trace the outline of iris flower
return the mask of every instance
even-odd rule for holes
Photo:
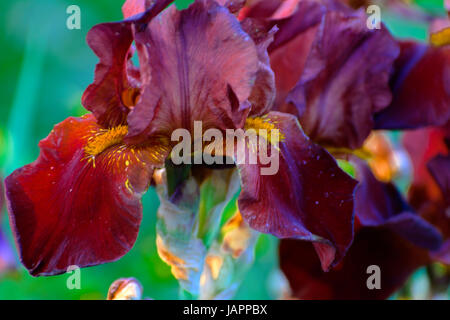
[[[386,298],[403,285],[407,278],[415,269],[432,261],[437,253],[448,252],[448,246],[442,244],[442,231],[405,200],[394,184],[379,182],[365,162],[355,157],[373,129],[412,128],[429,125],[441,125],[447,123],[450,110],[449,91],[446,87],[450,80],[448,47],[439,47],[395,40],[383,25],[380,30],[368,30],[365,25],[367,17],[362,10],[356,11],[335,0],[272,1],[253,1],[240,15],[258,20],[266,29],[275,24],[280,28],[268,50],[277,85],[276,109],[296,115],[305,132],[315,141],[337,155],[355,163],[356,178],[360,182],[355,193],[355,239],[346,256],[334,269],[327,273],[323,272],[310,244],[293,239],[282,239],[280,246],[280,264],[290,283],[293,296],[302,299],[375,299]],[[382,270],[382,290],[369,290],[363,280],[368,277],[366,267],[377,264]],[[443,166],[444,161],[440,158],[439,165]]]
[[[36,161],[12,173],[6,180],[6,192],[8,200],[10,219],[22,262],[33,276],[64,273],[70,265],[85,267],[117,260],[131,249],[136,239],[142,215],[141,197],[150,185],[153,170],[164,166],[173,145],[169,138],[175,129],[183,128],[193,132],[193,121],[202,121],[204,129],[278,129],[284,138],[279,144],[280,162],[278,173],[269,177],[260,175],[261,164],[237,164],[241,180],[241,193],[237,202],[242,216],[253,229],[282,238],[294,238],[313,242],[323,269],[327,270],[343,258],[353,239],[353,194],[356,182],[339,168],[333,157],[304,134],[295,116],[271,110],[275,96],[274,76],[269,64],[267,49],[274,31],[261,31],[252,20],[244,19],[240,22],[233,14],[239,10],[230,2],[221,1],[223,6],[211,0],[198,0],[186,10],[178,11],[172,6],[160,13],[172,1],[127,1],[123,8],[125,21],[96,25],[88,34],[87,41],[100,60],[95,71],[95,78],[82,97],[83,106],[92,113],[80,118],[70,118],[57,125],[47,138],[40,142],[41,153]],[[133,66],[131,58],[134,51],[133,40],[139,59],[139,66]]]
[[[280,247],[280,265],[290,282],[293,296],[303,299],[383,299],[387,298],[402,286],[413,271],[422,266],[437,262],[450,265],[450,218],[447,213],[450,207],[449,198],[450,173],[449,142],[450,136],[448,130],[443,128],[428,128],[406,133],[403,139],[405,147],[411,156],[413,167],[413,180],[408,192],[408,204],[392,183],[380,183],[360,160],[358,179],[360,183],[355,193],[355,210],[356,214],[355,233],[355,240],[343,261],[333,270],[328,273],[321,272],[319,261],[312,254],[311,248],[307,244],[294,240],[282,240]],[[378,265],[382,271],[381,282],[381,290],[369,290],[362,279],[368,279],[367,268],[371,265]]]

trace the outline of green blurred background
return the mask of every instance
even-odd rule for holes
[[[0,5],[0,83],[1,103],[0,114],[0,173],[3,178],[17,168],[35,160],[39,153],[38,142],[48,135],[55,124],[72,115],[77,116],[86,113],[80,102],[83,91],[92,82],[94,69],[97,59],[85,42],[86,33],[94,25],[102,22],[120,20],[123,0],[76,0],[72,1],[56,0],[27,0],[21,1],[1,0]],[[150,190],[144,198],[144,217],[137,244],[124,258],[117,262],[81,270],[81,290],[69,290],[66,285],[68,275],[33,279],[20,264],[17,271],[0,276],[0,299],[104,299],[111,282],[122,277],[135,277],[144,285],[144,297],[159,299],[177,299],[179,295],[178,284],[171,274],[169,267],[161,261],[157,254],[155,240],[155,220],[158,199],[154,191]],[[261,236],[257,246],[255,263],[235,298],[242,299],[273,299],[276,293],[272,285],[277,277],[277,241],[269,236]],[[383,12],[382,19],[397,37],[412,37],[423,40],[427,39],[427,25]],[[81,30],[67,30],[66,25],[66,8],[73,3],[81,8]],[[443,13],[442,0],[416,0],[426,11]],[[12,237],[5,211],[1,226],[12,242]],[[179,8],[185,8],[191,0],[175,1]]]

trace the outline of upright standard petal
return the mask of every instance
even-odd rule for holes
[[[298,113],[300,122],[304,130],[312,140],[323,145],[355,149],[360,147],[373,128],[373,114],[388,106],[391,101],[391,94],[389,86],[389,79],[392,66],[399,53],[397,44],[384,26],[379,30],[369,30],[366,25],[367,16],[362,12],[355,13],[351,15],[337,11],[325,14],[317,31],[300,79],[296,86],[286,100],[294,104]]]
[[[197,1],[184,11],[177,11],[172,7],[165,11],[159,18],[152,21],[145,30],[136,34],[136,42],[140,60],[142,80],[144,89],[140,101],[129,116],[130,138],[134,140],[159,132],[170,133],[177,128],[193,129],[194,120],[203,121],[203,128],[231,128],[242,127],[250,107],[247,101],[251,93],[258,68],[258,56],[255,44],[242,29],[237,19],[225,8],[211,0]]]
[[[275,74],[276,86],[277,90],[276,97],[275,109],[279,109],[283,105],[288,93],[292,90],[299,79],[305,63],[315,32],[315,28],[319,23],[327,8],[318,1],[305,0],[303,1],[288,1],[283,5],[284,2],[279,0],[272,0],[268,1],[255,1],[249,2],[245,8],[240,12],[239,17],[244,25],[250,21],[257,26],[257,30],[268,30],[275,25],[279,29],[275,35],[273,43],[269,46],[270,60],[271,66]]]
[[[65,273],[70,265],[84,267],[117,260],[131,249],[136,239],[141,219],[142,209],[140,198],[149,185],[153,166],[163,163],[163,155],[167,151],[162,148],[143,146],[126,146],[121,142],[126,134],[126,127],[119,127],[112,129],[104,129],[98,125],[91,114],[82,118],[70,118],[56,126],[49,136],[40,143],[41,153],[38,159],[33,163],[15,171],[5,181],[11,224],[20,253],[21,261],[33,276]]]
[[[124,13],[125,17],[141,13],[133,18],[118,22],[97,24],[88,32],[87,39],[88,44],[101,61],[96,65],[94,82],[85,90],[82,99],[83,106],[94,114],[98,122],[105,127],[112,127],[126,123],[126,118],[130,110],[129,107],[134,106],[139,95],[139,80],[132,76],[135,70],[131,65],[131,47],[133,40],[133,25],[147,23],[172,2],[167,0],[153,1],[150,6],[146,6],[145,1],[129,1],[125,4]],[[146,8],[145,12],[139,11]]]
[[[279,145],[278,170],[274,175],[261,175],[263,166],[259,160],[257,164],[252,164],[250,160],[237,165],[240,173],[242,189],[238,202],[240,211],[247,223],[253,228],[261,232],[272,234],[280,238],[294,238],[313,242],[317,252],[321,260],[323,269],[327,270],[343,258],[353,239],[353,192],[357,182],[341,170],[331,155],[308,139],[304,134],[295,116],[275,112],[271,112],[264,118],[265,128],[278,129],[283,137]],[[249,144],[247,153],[256,153],[255,149]],[[254,125],[252,129],[258,129]]]
[[[420,128],[428,126],[438,126],[445,125],[450,122],[450,46],[446,46],[438,48],[411,42],[401,42],[401,55],[395,63],[395,72],[391,80],[391,84],[393,93],[393,100],[389,107],[376,114],[375,121],[377,129],[403,129]]]

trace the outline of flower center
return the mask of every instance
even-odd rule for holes
[[[128,127],[123,125],[108,129],[103,129],[98,131],[88,139],[87,145],[84,149],[87,155],[94,157],[101,153],[107,149],[115,145],[119,144],[123,142],[123,138],[127,135],[128,131]]]

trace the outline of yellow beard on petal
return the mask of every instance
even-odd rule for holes
[[[87,144],[84,149],[87,155],[94,157],[98,155],[107,149],[111,147],[122,143],[124,138],[128,133],[128,126],[119,126],[109,129],[103,129],[96,131],[93,135],[88,138]]]

